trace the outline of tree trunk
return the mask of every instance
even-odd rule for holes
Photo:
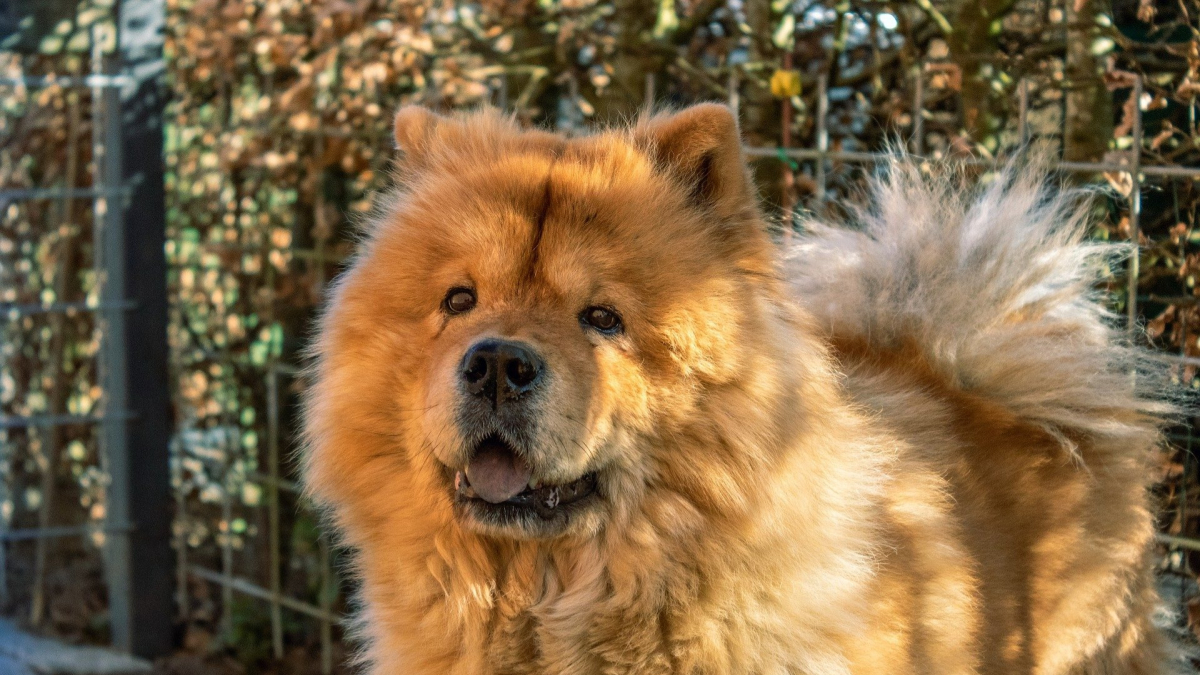
[[[617,0],[613,19],[617,25],[615,54],[610,62],[613,68],[612,82],[595,102],[596,120],[602,123],[617,123],[631,119],[644,107],[646,80],[650,74],[658,74],[664,64],[650,49],[646,38],[654,26],[657,15],[657,2],[648,2],[644,0]],[[665,81],[665,73],[661,73],[659,79]]]
[[[1065,75],[1068,86],[1065,103],[1064,143],[1063,154],[1066,161],[1098,161],[1103,158],[1113,131],[1112,97],[1102,81],[1102,61],[1090,51],[1097,32],[1095,19],[1104,9],[1104,0],[1065,0],[1067,29]]]
[[[991,29],[994,22],[999,20],[1015,6],[1017,0],[968,0],[960,5],[955,15],[954,30],[948,40],[954,62],[962,68],[962,106],[963,124],[972,141],[990,145],[988,141],[998,130],[997,116],[993,112],[994,107],[992,99],[994,95],[987,69],[988,62],[983,56],[997,53],[996,37]]]

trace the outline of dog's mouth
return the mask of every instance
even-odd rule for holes
[[[455,473],[454,488],[457,497],[484,512],[512,517],[523,513],[533,514],[548,520],[565,513],[574,505],[594,495],[597,488],[597,474],[590,472],[573,481],[562,484],[542,484],[533,478],[531,467],[509,443],[497,436],[488,436],[477,445],[466,468]]]

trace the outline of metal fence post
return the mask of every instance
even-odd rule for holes
[[[727,83],[728,97],[728,105],[733,111],[736,117],[740,122],[740,79],[736,66],[730,66],[729,70]]]
[[[110,523],[132,523],[132,530],[110,533],[105,547],[113,646],[141,656],[157,656],[172,649],[174,628],[169,451],[171,417],[168,369],[165,215],[162,109],[164,90],[162,83],[163,6],[160,0],[124,0],[118,6],[118,63],[135,76],[127,89],[107,88],[103,97],[104,153],[97,170],[109,187],[126,182],[133,188],[128,203],[108,197],[102,214],[103,239],[106,273],[102,301],[117,306],[120,300],[133,301],[131,311],[105,311],[104,358],[109,410],[131,410],[134,419],[107,423],[103,432],[110,479],[107,517]]]
[[[276,659],[282,659],[284,655],[283,628],[281,605],[279,598],[282,593],[282,571],[279,478],[281,478],[279,457],[280,449],[280,409],[279,385],[280,373],[273,362],[267,373],[268,465],[268,474],[270,479],[267,483],[269,530],[269,587],[272,597],[270,605],[270,616],[273,652]]]
[[[912,105],[912,151],[914,155],[921,156],[924,152],[924,62],[920,62],[915,70],[914,91]]]
[[[821,211],[824,207],[828,180],[827,175],[826,162],[829,149],[829,142],[827,122],[829,105],[828,88],[828,77],[826,73],[821,73],[818,78],[816,128],[817,160],[815,169],[816,191],[815,199],[816,203],[815,210]]]
[[[1027,77],[1023,77],[1019,82],[1018,87],[1019,98],[1018,99],[1018,129],[1019,147],[1024,150],[1030,142],[1030,134],[1028,120],[1029,96],[1030,82]]]
[[[1143,138],[1143,118],[1141,106],[1141,100],[1143,92],[1143,80],[1137,75],[1131,95],[1133,99],[1133,121],[1130,175],[1131,179],[1129,201],[1130,240],[1134,248],[1129,261],[1129,270],[1127,308],[1127,321],[1130,332],[1137,329],[1139,277],[1140,273],[1140,241],[1141,189],[1141,158]]]
[[[111,188],[122,180],[121,156],[120,99],[118,89],[96,87],[92,91],[92,144],[95,161],[94,186],[98,192],[93,204],[95,235],[95,263],[102,307],[96,316],[102,337],[98,356],[98,377],[104,394],[105,420],[98,430],[102,465],[109,477],[105,517],[107,526],[132,523],[129,506],[128,418],[111,419],[110,412],[129,410],[125,343],[128,335],[125,310],[113,308],[116,303],[125,299],[122,200]],[[131,652],[132,615],[129,594],[132,580],[128,574],[130,551],[130,530],[105,534],[105,568],[108,587],[110,626],[114,646]],[[93,75],[114,70],[112,59],[103,55],[101,31],[93,33]]]

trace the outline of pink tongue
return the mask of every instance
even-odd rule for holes
[[[467,478],[475,492],[479,497],[491,503],[501,503],[517,495],[526,488],[531,476],[531,471],[526,462],[501,443],[487,440],[478,450],[466,470]]]

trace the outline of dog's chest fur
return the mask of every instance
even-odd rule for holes
[[[494,596],[484,652],[496,675],[533,675],[539,673],[591,673],[608,671],[652,674],[673,672],[669,639],[666,633],[670,611],[661,585],[647,578],[641,592],[614,593],[614,581],[594,550],[579,550],[558,556],[542,554],[535,561],[515,560],[502,574]],[[521,565],[531,565],[531,569],[521,569]]]

